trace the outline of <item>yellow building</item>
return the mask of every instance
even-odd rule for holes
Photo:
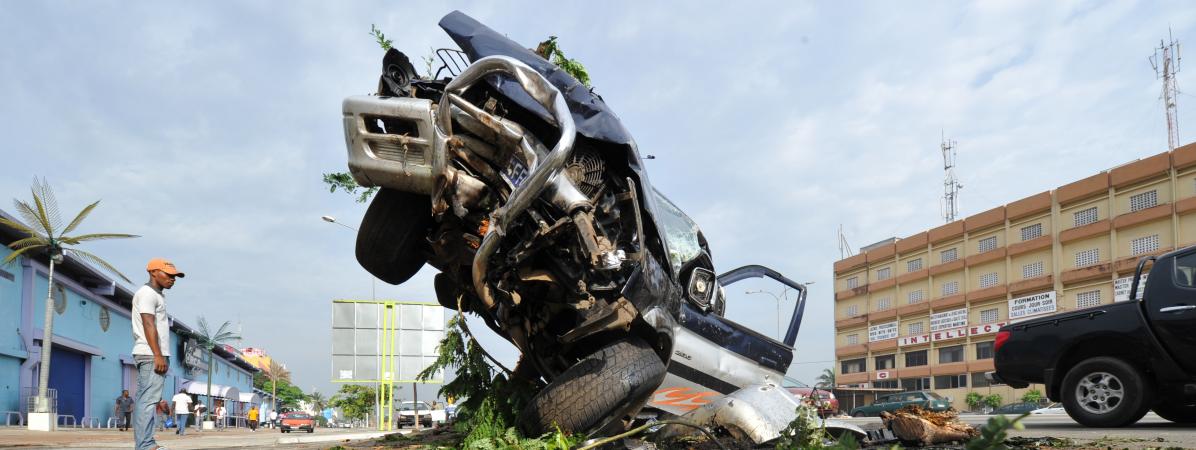
[[[268,371],[272,358],[261,349],[249,347],[241,350],[243,357],[251,364],[263,371]]]
[[[1015,402],[1028,389],[1044,390],[1040,385],[1018,390],[1005,386],[989,386],[982,373],[993,370],[993,340],[1000,325],[1042,315],[1126,300],[1138,258],[1196,244],[1196,144],[1189,145],[1147,158],[902,239],[889,239],[861,250],[860,254],[835,262],[836,381],[840,386],[870,388],[930,389],[951,398],[956,409],[966,409],[964,398],[970,392],[1001,395],[1006,403]]]

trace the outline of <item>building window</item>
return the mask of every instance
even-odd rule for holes
[[[934,379],[935,385],[935,389],[967,388],[967,375],[964,374],[957,375],[935,376]]]
[[[986,342],[980,342],[975,344],[976,358],[978,360],[990,359],[994,358],[994,341],[988,341]]]
[[[958,258],[958,253],[957,248],[950,248],[952,249],[945,250],[940,253],[941,259],[941,263],[945,263],[949,262],[954,261]]]
[[[851,334],[846,336],[846,341],[848,345],[858,345],[859,343],[859,335],[857,334]]]
[[[949,347],[939,348],[939,363],[942,364],[961,362],[964,360],[963,344]]]
[[[1077,308],[1085,308],[1097,306],[1101,304],[1101,290],[1093,290],[1095,291],[1082,292],[1077,294]]]
[[[1091,224],[1097,222],[1098,216],[1097,211],[1097,207],[1094,206],[1074,213],[1074,226],[1077,227]]]
[[[877,276],[877,280],[885,280],[891,277],[891,268],[887,267],[877,270],[876,274]]]
[[[923,333],[924,327],[922,322],[917,322],[908,324],[908,335],[918,335]]]
[[[884,389],[894,389],[898,388],[898,380],[892,379],[888,379],[886,380],[879,380],[872,382],[873,388]]]
[[[875,366],[875,370],[881,370],[892,369],[896,368],[895,361],[895,355],[890,354],[890,355],[877,356],[874,358]]]
[[[992,272],[981,275],[979,280],[980,288],[987,288],[995,286],[998,284],[998,275],[996,272]]]
[[[911,378],[901,379],[901,388],[905,391],[912,391],[927,390],[931,389],[929,377],[923,377],[921,378]]]
[[[860,359],[846,360],[842,361],[841,366],[841,373],[844,374],[857,373],[866,371],[866,358],[858,358]]]
[[[858,287],[859,285],[859,281],[858,277],[852,277],[848,279],[847,280],[847,286],[849,289],[853,289]]]
[[[858,305],[849,305],[845,310],[845,315],[848,317],[855,317],[859,315],[859,309]]]
[[[905,367],[911,367],[924,366],[928,364],[927,355],[927,350],[919,350],[921,351],[905,352]]]
[[[1100,261],[1100,255],[1099,248],[1091,249],[1077,252],[1075,256],[1075,265],[1077,268],[1086,267],[1095,264]]]
[[[1039,277],[1044,274],[1044,263],[1041,261],[1039,261],[1034,263],[1022,266],[1022,271],[1023,279],[1029,279]]]
[[[1026,241],[1037,238],[1042,236],[1043,228],[1041,223],[1038,223],[1021,228],[1021,240]]]
[[[978,249],[979,253],[983,253],[994,250],[997,246],[997,236],[992,236],[987,238],[981,239],[979,242]]]
[[[887,298],[882,298],[878,300],[877,305],[877,311],[882,311],[890,309],[892,306],[892,302],[891,298],[885,297]]]
[[[980,314],[980,319],[982,324],[995,323],[999,320],[999,313],[997,307],[992,309],[982,310]]]
[[[942,296],[947,296],[957,294],[959,291],[959,281],[950,281],[942,285]]]
[[[912,291],[907,295],[908,304],[913,304],[920,303],[923,299],[923,291],[920,289]]]
[[[923,266],[921,257],[907,262],[907,272],[914,272],[922,269]]]
[[[1159,235],[1152,235],[1131,240],[1131,254],[1135,256],[1157,251],[1159,248]]]
[[[971,383],[972,388],[988,387],[990,385],[988,381],[983,372],[976,372],[971,374]]]
[[[1130,196],[1130,211],[1134,212],[1157,206],[1157,189]]]

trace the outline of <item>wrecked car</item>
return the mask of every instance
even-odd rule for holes
[[[386,53],[377,93],[344,99],[343,116],[350,173],[359,185],[380,187],[363,219],[356,242],[356,257],[363,267],[386,283],[403,284],[427,263],[440,271],[433,281],[438,301],[446,308],[475,314],[522,353],[513,373],[543,385],[520,416],[520,425],[528,435],[538,435],[557,426],[566,431],[594,435],[624,430],[636,420],[702,414],[703,407],[740,396],[775,395],[787,411],[753,411],[749,401],[722,424],[742,428],[757,441],[771,439],[793,418],[797,399],[779,386],[790,364],[805,305],[806,287],[762,266],[747,266],[717,275],[706,237],[689,217],[651,185],[635,141],[600,96],[549,61],[458,11],[446,15],[439,24],[461,49],[436,51],[444,65],[431,80],[418,77],[407,56],[392,48]],[[769,278],[799,293],[783,342],[777,341],[725,318],[725,286],[750,278]]]

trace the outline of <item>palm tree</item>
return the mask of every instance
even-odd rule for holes
[[[820,388],[829,389],[836,387],[835,374],[832,368],[827,368],[816,378],[816,386]]]
[[[327,405],[328,401],[323,394],[316,390],[313,390],[311,394],[308,395],[308,401],[314,411],[315,415],[320,415],[321,413]]]
[[[211,405],[212,398],[211,393],[212,377],[212,373],[214,369],[214,358],[213,351],[216,346],[239,341],[241,338],[236,332],[232,331],[232,326],[230,322],[226,321],[217,329],[213,332],[207,323],[205,318],[201,316],[198,320],[198,334],[194,337],[199,341],[199,345],[206,350],[209,364],[207,375],[207,411],[206,415],[210,415],[212,410]]]
[[[279,380],[290,381],[290,373],[284,366],[273,359],[270,359],[269,363],[264,372],[264,375],[271,380],[271,411],[277,411],[277,384]]]
[[[37,397],[35,401],[35,412],[46,413],[49,406],[46,398],[50,369],[54,308],[53,291],[55,266],[62,263],[66,254],[95,264],[119,276],[128,283],[128,278],[107,262],[95,255],[72,247],[88,241],[139,237],[134,235],[113,233],[98,233],[69,236],[95,208],[100,201],[92,203],[79,212],[71,222],[63,227],[60,213],[52,190],[46,182],[35,178],[31,189],[33,204],[15,199],[14,204],[17,212],[29,225],[0,216],[0,224],[14,229],[29,236],[8,245],[13,251],[0,264],[9,264],[23,254],[44,251],[49,257],[48,288],[43,329]]]

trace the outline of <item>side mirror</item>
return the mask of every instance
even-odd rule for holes
[[[705,311],[710,308],[712,299],[716,290],[715,276],[712,271],[699,267],[695,267],[691,273],[687,285],[687,293],[690,300],[696,305]]]

